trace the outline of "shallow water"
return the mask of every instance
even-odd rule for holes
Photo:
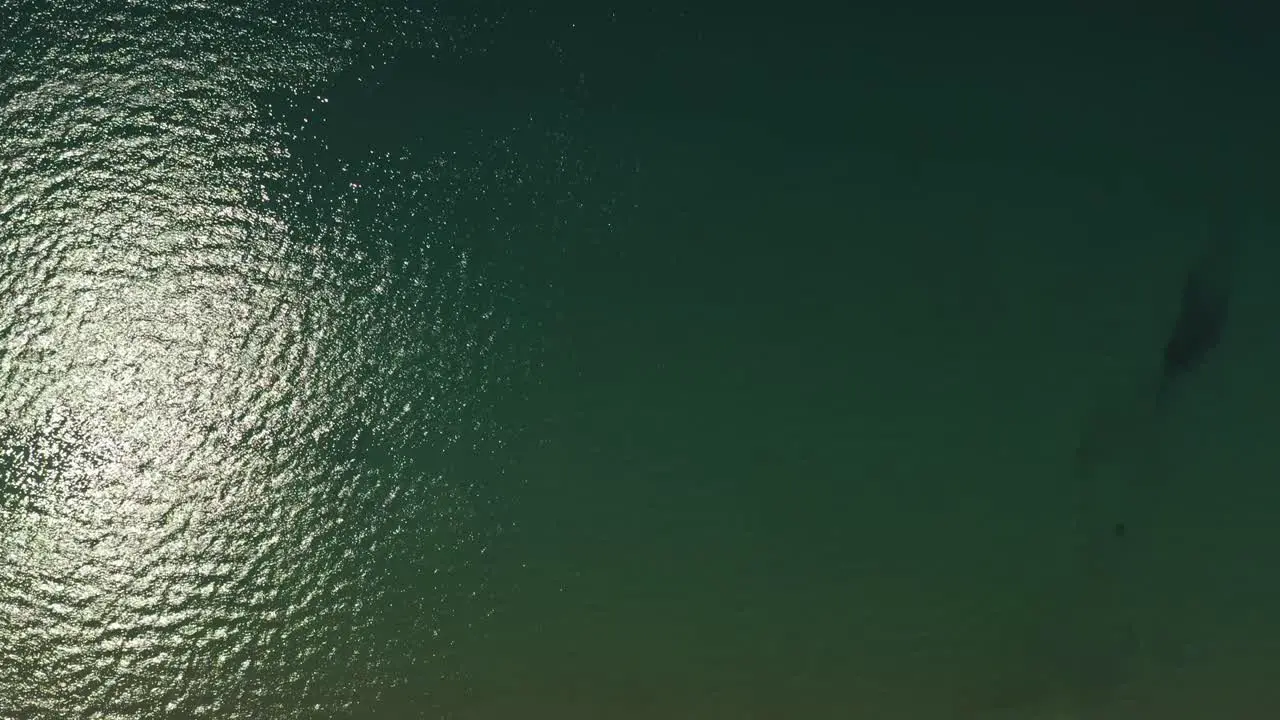
[[[299,6],[15,2],[0,13],[0,574],[0,717],[696,718],[1270,717],[1280,704],[1267,672],[1280,653],[1271,613],[1277,591],[1261,564],[1280,543],[1269,514],[1277,458],[1268,439],[1272,345],[1225,345],[1143,447],[1073,469],[1075,444],[1114,385],[1141,387],[1158,354],[1184,260],[1202,245],[1193,197],[1219,188],[1222,169],[1265,150],[1273,124],[1244,71],[1164,27],[1137,41],[1088,18],[986,22],[869,12],[830,21],[797,11],[793,23],[673,7],[425,10],[376,3]],[[1242,328],[1274,301],[1243,273]],[[1141,481],[1159,457],[1158,493]]]

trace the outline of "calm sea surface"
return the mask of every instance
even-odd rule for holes
[[[1215,13],[1130,20],[1116,13],[959,11],[669,5],[0,0],[0,719],[601,718],[1239,718],[1280,718],[1278,531],[1277,226],[1272,198],[1280,116],[1269,81],[1280,68],[1257,18]],[[1184,275],[1204,248],[1230,238],[1232,316],[1222,343],[1160,413],[1149,402]],[[1071,461],[1083,436],[1109,452],[1083,471]]]

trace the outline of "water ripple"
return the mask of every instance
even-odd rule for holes
[[[409,143],[364,155],[337,148],[325,119],[359,111],[361,82],[343,84],[345,70],[403,49],[432,47],[460,58],[491,21],[481,17],[445,21],[380,5],[226,3],[15,3],[0,62],[0,353],[0,717],[316,717],[380,708],[385,691],[406,697],[407,667],[423,678],[453,678],[449,647],[486,608],[478,562],[495,524],[486,514],[494,493],[485,464],[510,430],[494,415],[495,402],[536,363],[526,302],[538,283],[500,264],[511,246],[550,229],[528,219],[548,216],[564,151],[534,112],[493,120],[449,149]],[[411,703],[420,708],[437,691],[427,683]]]

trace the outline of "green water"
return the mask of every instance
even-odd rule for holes
[[[1264,89],[1276,59],[1249,18],[1213,14],[1132,21],[1113,13],[840,12],[815,6],[748,15],[738,8],[284,3],[0,3],[0,718],[1269,718],[1280,706],[1269,672],[1280,659],[1275,551],[1274,364],[1275,225],[1265,198],[1278,108]],[[1210,236],[1238,234],[1242,256],[1228,337],[1161,417],[1143,411],[1184,273]],[[1111,452],[1082,474],[1071,461],[1081,438],[1106,435]]]

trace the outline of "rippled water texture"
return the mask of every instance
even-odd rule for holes
[[[491,610],[480,558],[504,522],[496,508],[503,474],[493,453],[514,430],[495,411],[537,364],[528,302],[541,280],[497,260],[549,223],[556,198],[529,187],[555,188],[566,158],[557,114],[484,107],[485,123],[466,123],[465,58],[482,55],[488,19],[450,20],[324,2],[231,7],[223,3],[24,3],[0,9],[0,374],[0,717],[311,717],[424,705],[464,686],[449,652],[460,633]],[[429,61],[426,49],[451,63],[431,94],[396,108],[408,77],[388,63],[405,54]]]

